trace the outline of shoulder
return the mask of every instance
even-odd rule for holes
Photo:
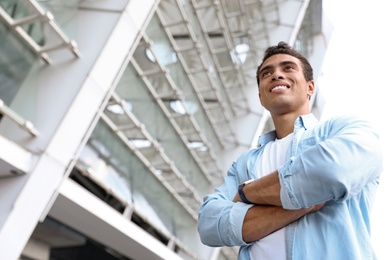
[[[236,161],[238,162],[243,161],[247,161],[250,156],[257,152],[260,148],[258,147],[254,148],[253,148],[246,151],[240,154]]]
[[[360,126],[366,126],[370,127],[373,125],[370,119],[364,116],[352,114],[349,114],[345,115],[340,115],[332,117],[324,121],[323,124],[327,125],[342,126],[349,126],[353,125]]]
[[[256,148],[253,148],[246,151],[240,154],[230,167],[232,167],[238,170],[243,170],[247,168],[249,164],[250,166],[252,161],[253,162],[258,154],[261,148],[259,147]]]
[[[368,131],[374,133],[378,132],[375,125],[370,118],[361,115],[351,114],[345,115],[339,115],[335,116],[323,121],[319,125],[320,129],[324,130],[329,133],[336,133],[340,131],[347,131],[353,133],[357,133],[363,131]]]

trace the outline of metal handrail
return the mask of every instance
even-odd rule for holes
[[[32,136],[37,137],[39,134],[39,132],[30,121],[26,120],[14,111],[4,104],[4,101],[0,99],[0,114],[7,116],[9,118],[16,123],[22,128],[28,131]]]
[[[47,64],[51,64],[52,62],[47,53],[47,52],[55,50],[62,48],[68,48],[72,52],[75,57],[79,58],[81,54],[77,46],[77,43],[73,40],[69,39],[56,23],[54,17],[52,13],[43,9],[35,0],[28,0],[28,1],[32,8],[36,12],[35,14],[17,19],[13,19],[0,5],[0,17],[10,29],[16,33],[33,51],[35,53]],[[36,22],[36,21],[40,21],[48,24],[53,31],[59,38],[63,42],[58,45],[48,47],[46,46],[41,46],[23,29],[22,25],[29,24]]]

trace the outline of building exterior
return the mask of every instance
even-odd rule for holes
[[[239,154],[255,145],[258,135],[273,128],[268,113],[259,105],[255,74],[265,48],[282,40],[298,48],[310,58],[318,78],[330,31],[323,14],[321,0],[290,1],[286,0],[101,0],[97,1],[81,0],[0,0],[0,259],[236,259],[237,248],[210,248],[201,244],[196,230],[197,212],[203,197],[221,183],[228,167]],[[313,112],[320,116],[323,103],[319,93],[312,99]]]

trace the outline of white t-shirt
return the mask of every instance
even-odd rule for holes
[[[262,156],[258,160],[256,168],[257,170],[258,178],[262,177],[276,170],[286,163],[286,159],[287,151],[292,139],[293,135],[292,133],[287,136],[281,139],[275,139],[274,141],[270,141],[265,147]],[[285,227],[259,240],[252,245],[251,250],[251,260],[286,260]]]

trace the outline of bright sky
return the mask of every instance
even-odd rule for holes
[[[386,145],[390,144],[389,136],[390,128],[388,121],[390,117],[390,97],[389,93],[390,85],[388,77],[390,73],[389,67],[390,55],[389,35],[390,15],[390,1],[384,0],[323,0],[324,9],[334,28],[323,67],[323,72],[317,84],[326,101],[323,119],[333,115],[351,113],[369,116],[381,135],[384,153],[384,168],[380,186],[377,193],[372,215],[372,237],[376,252],[379,260],[390,259],[389,241],[388,236],[390,232],[390,212],[387,207],[390,196],[390,149]]]

